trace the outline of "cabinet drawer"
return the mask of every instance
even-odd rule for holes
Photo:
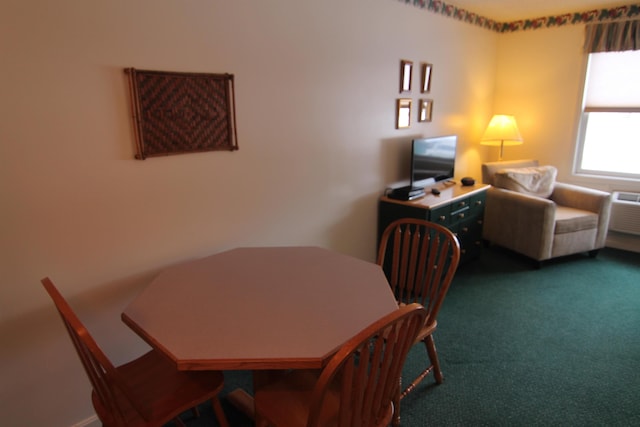
[[[485,194],[484,192],[482,193],[471,197],[469,201],[469,206],[471,211],[473,215],[480,215],[484,211],[485,199]]]
[[[458,226],[458,234],[461,240],[470,241],[478,241],[481,239],[482,231],[482,219],[478,217],[474,218],[471,218],[465,221],[460,222]]]
[[[450,215],[450,224],[458,223],[458,222],[467,220],[470,217],[471,211],[468,205],[464,207],[456,210],[452,210],[451,214]]]
[[[450,205],[449,205],[431,210],[430,221],[444,226],[449,226],[450,222],[450,215],[451,209]]]
[[[457,235],[461,245],[461,254],[463,260],[477,256],[480,253],[482,244],[482,217],[477,215],[474,217],[458,223]]]
[[[471,197],[468,197],[461,200],[455,201],[450,204],[451,208],[451,211],[454,212],[468,208],[471,204]]]
[[[484,208],[484,202],[480,196],[477,200],[471,197],[469,197],[462,200],[457,201],[445,206],[431,210],[430,221],[449,227],[451,227],[462,221],[466,221],[481,213]]]

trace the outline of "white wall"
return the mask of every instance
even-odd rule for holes
[[[576,176],[572,174],[587,55],[583,53],[584,25],[568,25],[563,27],[507,33],[499,36],[495,105],[495,112],[515,114],[524,141],[524,145],[505,148],[505,159],[536,158],[543,164],[554,164],[559,170],[558,179],[564,181],[609,191],[616,190],[640,191],[640,183],[636,181],[597,179]]]
[[[566,176],[571,170],[572,144],[574,125],[578,117],[579,101],[581,86],[582,49],[583,26],[571,25],[566,27],[532,31],[521,31],[502,35],[499,40],[499,56],[496,88],[495,109],[515,115],[524,140],[524,145],[505,148],[505,158],[538,158],[542,164],[555,164],[560,170],[560,174]]]
[[[0,22],[0,194],[2,202],[0,217],[0,417],[6,426],[29,425],[69,426],[92,415],[88,385],[67,337],[38,280],[51,275],[116,364],[142,352],[145,346],[119,321],[119,313],[158,270],[174,263],[241,245],[319,245],[373,261],[377,198],[388,183],[407,178],[408,144],[413,136],[460,135],[458,174],[479,176],[480,153],[476,142],[492,112],[497,42],[497,34],[391,0],[351,0],[243,2],[216,0],[58,0],[4,0]],[[134,160],[132,131],[124,67],[235,74],[239,150]],[[431,97],[435,100],[433,123],[414,123],[409,130],[394,130],[400,58],[434,63]]]

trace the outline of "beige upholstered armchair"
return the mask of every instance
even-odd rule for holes
[[[489,242],[509,249],[541,262],[551,258],[583,252],[587,252],[592,256],[596,256],[598,249],[604,247],[610,214],[611,202],[610,193],[558,182],[555,181],[557,170],[551,166],[538,167],[538,160],[521,160],[486,163],[482,165],[483,182],[492,186],[487,193],[483,231],[483,238]]]

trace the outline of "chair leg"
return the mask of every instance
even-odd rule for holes
[[[439,360],[438,360],[433,337],[430,335],[425,337],[422,342],[424,343],[427,351],[430,364],[426,369],[422,371],[400,395],[400,399],[402,399],[412,391],[431,371],[434,371],[434,376],[437,384],[441,384],[443,381],[443,375],[440,369]]]
[[[215,397],[212,400],[213,408],[220,427],[229,427],[229,425],[225,414],[220,401],[219,398]]]
[[[437,384],[441,384],[443,381],[443,374],[440,367],[439,360],[437,354],[434,340],[432,335],[428,335],[424,340],[431,363],[433,366],[434,376]]]

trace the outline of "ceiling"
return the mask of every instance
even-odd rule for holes
[[[597,9],[601,9],[632,4],[637,4],[632,1],[608,0],[449,0],[444,2],[450,4],[493,20],[500,22],[509,22],[518,20],[552,16],[566,13],[581,12]]]

